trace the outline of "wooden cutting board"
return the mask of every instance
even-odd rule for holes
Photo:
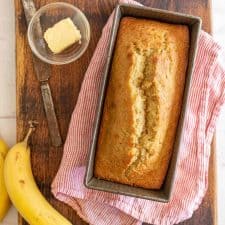
[[[51,147],[49,135],[41,96],[38,82],[34,73],[31,57],[31,52],[27,42],[26,35],[27,28],[24,14],[20,0],[15,0],[16,36],[16,54],[17,76],[16,80],[17,94],[17,140],[21,140],[24,136],[27,129],[27,124],[28,120],[33,119],[37,120],[39,124],[38,128],[32,138],[31,144],[32,154],[32,168],[37,183],[40,189],[50,203],[59,211],[68,218],[75,225],[86,225],[71,208],[56,200],[51,193],[50,188],[51,183],[58,169],[62,155],[62,148],[57,148]],[[71,64],[63,66],[51,66],[52,73],[50,80],[50,84],[58,120],[63,139],[65,141],[71,114],[76,103],[83,77],[100,36],[102,28],[117,2],[116,0],[69,0],[65,1],[73,4],[81,9],[86,14],[91,26],[91,40],[88,49],[82,57],[77,61]],[[204,30],[211,33],[211,4],[210,0],[196,0],[192,1],[182,0],[142,0],[141,3],[147,6],[158,8],[167,9],[195,15],[202,17]],[[216,216],[215,159],[215,148],[213,148],[210,166],[209,183],[209,189],[200,208],[196,211],[191,219],[181,224],[186,225],[217,225]],[[55,0],[35,0],[36,7],[38,8]],[[19,215],[19,225],[27,224]]]

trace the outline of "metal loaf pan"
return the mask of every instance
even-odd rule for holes
[[[198,38],[201,27],[201,18],[193,16],[169,11],[139,6],[133,6],[125,4],[119,4],[116,8],[110,43],[107,60],[103,76],[103,80],[102,87],[99,98],[99,103],[96,114],[96,121],[94,129],[87,168],[84,183],[87,188],[88,188],[130,196],[163,202],[168,202],[170,198],[174,181],[175,174],[181,139],[183,125],[187,102],[188,93],[190,85],[196,53],[197,50]],[[142,18],[151,19],[163,22],[177,24],[183,24],[189,26],[190,38],[190,48],[189,53],[188,66],[186,74],[185,89],[184,91],[182,108],[177,129],[173,152],[168,169],[167,174],[162,187],[160,190],[153,190],[136,187],[98,179],[94,177],[94,168],[95,156],[100,125],[107,85],[110,73],[110,69],[118,30],[121,18],[127,16]]]

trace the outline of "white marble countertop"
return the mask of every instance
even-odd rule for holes
[[[0,134],[8,143],[11,147],[15,143],[16,137],[16,121],[15,117],[16,113],[15,100],[16,100],[15,81],[15,36],[14,13],[13,0],[1,0],[0,3],[0,70]],[[221,178],[225,175],[225,152],[223,151],[225,148],[225,106],[224,106],[219,118],[217,125],[217,154],[218,198],[218,225],[225,225],[225,213],[223,212],[225,200],[225,179]],[[225,23],[224,25],[225,17],[225,5],[223,0],[213,0],[213,35],[218,42],[225,47]],[[11,208],[7,216],[1,224],[4,225],[17,225],[17,213],[14,207]]]

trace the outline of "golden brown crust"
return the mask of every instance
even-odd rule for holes
[[[159,189],[164,181],[173,147],[176,129],[181,107],[185,76],[188,58],[189,38],[189,34],[188,27],[183,25],[175,25],[149,20],[124,17],[121,21],[115,49],[109,83],[107,90],[99,136],[96,155],[94,173],[96,177],[121,183],[152,189]]]

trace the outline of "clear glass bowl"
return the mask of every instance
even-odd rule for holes
[[[90,37],[90,28],[88,20],[85,16],[79,9],[74,6],[70,4],[61,2],[53,3],[44,6],[37,11],[31,20],[28,27],[28,41],[30,46],[33,53],[44,62],[56,65],[60,65],[69,63],[81,57],[87,48],[89,43]],[[81,45],[77,42],[67,49],[60,53],[56,54],[52,53],[48,47],[43,37],[44,32],[50,27],[51,27],[56,23],[61,20],[66,18],[70,17],[73,22],[81,32]]]

